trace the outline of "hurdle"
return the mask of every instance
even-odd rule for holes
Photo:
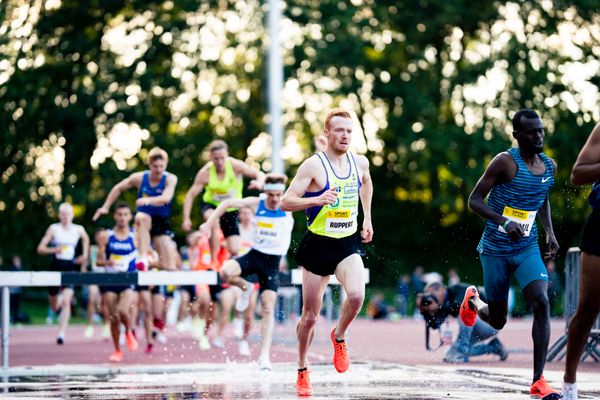
[[[564,300],[565,320],[565,330],[563,335],[552,344],[548,351],[547,361],[552,361],[556,358],[561,361],[566,355],[566,348],[568,337],[568,332],[569,324],[576,311],[579,297],[580,261],[580,249],[577,247],[572,247],[567,252],[565,264],[565,273],[566,279]],[[591,356],[596,362],[600,362],[600,351],[598,348],[600,345],[600,315],[592,327],[581,357],[581,362]]]
[[[51,287],[71,285],[79,286],[86,285],[137,285],[141,286],[156,285],[188,285],[199,284],[216,285],[219,277],[215,271],[158,271],[136,272],[117,272],[113,273],[97,272],[82,273],[78,272],[23,271],[21,272],[0,272],[0,284],[2,299],[2,369],[9,369],[10,319],[10,287]],[[330,287],[325,294],[325,306],[326,318],[333,320],[333,297]],[[302,269],[291,269],[291,284],[295,286],[302,285]],[[367,284],[370,280],[370,270],[365,268],[362,273]],[[329,281],[328,285],[341,285],[333,274]],[[342,289],[341,294],[342,303],[346,293]]]
[[[93,284],[100,285],[137,285],[141,286],[156,285],[185,285],[204,284],[213,285],[217,284],[217,273],[213,271],[162,271],[103,273],[94,272],[88,273],[71,272],[29,271],[21,272],[0,272],[0,285],[2,293],[2,369],[9,369],[9,342],[10,320],[10,287],[51,287],[67,285],[89,285]]]

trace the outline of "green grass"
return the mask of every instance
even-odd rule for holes
[[[23,291],[20,303],[20,312],[23,312],[29,315],[30,321],[29,325],[42,325],[46,324],[46,320],[49,303],[47,293],[45,290],[35,289],[28,289]],[[73,314],[70,323],[75,324],[85,324],[87,320],[85,305],[81,297],[80,293],[76,293],[77,301],[76,306],[73,307]]]

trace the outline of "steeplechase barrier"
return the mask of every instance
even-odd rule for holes
[[[21,272],[0,272],[0,284],[2,300],[2,369],[9,369],[10,308],[10,287],[51,287],[71,285],[77,286],[86,285],[136,285],[140,286],[157,285],[191,285],[200,284],[215,285],[219,282],[216,271],[160,271],[107,273],[95,272],[84,273],[74,272],[29,271]],[[326,317],[332,320],[333,308],[333,301],[331,291],[328,287],[325,296]],[[291,272],[291,284],[297,286],[302,284],[302,271],[294,268]],[[288,299],[292,298],[293,304],[299,304],[299,294],[297,290],[295,296],[290,292],[290,288],[283,287],[281,295]],[[365,268],[364,273],[365,283],[369,282],[370,275],[369,270]],[[340,285],[335,276],[331,276],[329,285]],[[340,298],[344,298],[345,292],[341,290]]]
[[[553,361],[554,359],[561,360],[566,356],[566,349],[569,324],[575,313],[577,308],[579,296],[580,266],[580,250],[577,246],[568,250],[565,263],[565,283],[564,304],[565,330],[563,335],[548,349],[547,361]],[[582,354],[581,359],[583,361],[591,356],[596,362],[600,362],[600,315],[592,327]]]

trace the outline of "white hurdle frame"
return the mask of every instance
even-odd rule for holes
[[[213,285],[217,284],[217,273],[213,271],[156,271],[125,273],[64,273],[68,277],[67,282],[63,282],[63,273],[57,272],[43,271],[37,272],[28,271],[24,272],[0,272],[0,286],[2,290],[2,370],[9,369],[10,292],[9,287],[53,287],[65,284],[85,285],[94,284],[117,285],[125,285],[136,284],[141,286],[154,285],[183,285],[204,284]],[[117,281],[119,276],[123,278],[121,282]],[[113,282],[106,282],[109,278]]]
[[[10,306],[10,287],[56,287],[64,284],[81,285],[97,284],[112,285],[127,285],[134,284],[142,286],[155,285],[182,285],[201,284],[214,285],[218,283],[217,273],[213,271],[154,271],[127,273],[90,273],[39,271],[25,271],[21,272],[0,272],[0,283],[2,299],[2,370],[9,369]],[[326,317],[331,321],[333,312],[333,300],[331,291],[327,290],[325,297]],[[302,269],[291,269],[291,285],[302,285]],[[365,283],[370,283],[370,270],[365,268],[364,273]],[[329,285],[341,285],[333,274],[330,278]],[[343,288],[340,293],[341,306],[346,296]]]

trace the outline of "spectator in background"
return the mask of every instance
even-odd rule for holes
[[[453,286],[459,284],[461,281],[459,276],[457,272],[454,268],[450,268],[448,272],[448,286]]]
[[[557,313],[555,311],[555,306],[558,300],[559,302],[563,291],[563,286],[560,275],[556,270],[556,266],[554,260],[550,260],[546,265],[548,276],[548,298],[550,306],[550,312],[553,317],[557,316]]]
[[[430,284],[435,283],[443,283],[443,277],[440,273],[436,272],[430,272],[425,274],[424,274],[422,279],[425,284],[425,287]]]
[[[465,363],[469,361],[470,357],[491,354],[498,355],[501,361],[505,361],[509,354],[496,336],[498,332],[478,317],[473,327],[466,327],[459,318],[459,329],[456,339],[444,356],[444,362],[451,363]],[[423,293],[416,298],[416,305],[424,319],[428,328],[439,329],[449,316],[458,317],[461,303],[467,289],[468,284],[460,284],[447,287],[441,282],[433,282],[426,286]],[[482,289],[480,293],[482,298],[486,295]]]
[[[371,298],[368,304],[367,309],[367,314],[370,318],[375,319],[387,319],[388,315],[393,309],[385,302],[384,297],[382,292],[376,292]]]
[[[408,307],[410,287],[410,278],[407,274],[403,274],[398,281],[396,288],[396,309],[400,316],[404,316],[408,315]]]
[[[422,292],[425,286],[424,275],[424,268],[421,266],[417,266],[413,272],[411,276],[411,282],[412,288],[415,294],[420,293]]]

